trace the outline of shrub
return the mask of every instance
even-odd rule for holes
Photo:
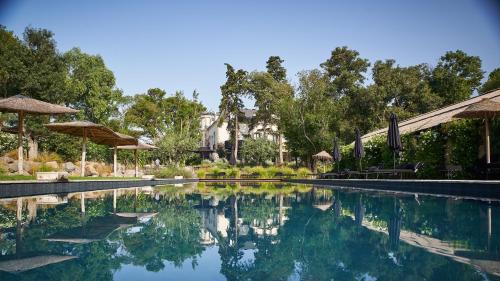
[[[304,178],[308,177],[308,175],[312,173],[308,168],[302,167],[303,168],[299,168],[296,173],[298,178]]]
[[[185,178],[192,178],[192,172],[182,167],[168,166],[170,167],[165,167],[161,169],[160,169],[154,173],[155,177],[160,178],[172,178],[175,176],[182,176]]]
[[[43,153],[39,153],[39,154],[35,159],[35,161],[39,162],[44,163],[52,161],[55,161],[59,163],[62,163],[63,161],[61,156],[54,152],[41,152]]]
[[[18,160],[18,150],[16,149],[12,150],[11,150],[6,153],[5,156],[15,160]]]
[[[205,178],[207,173],[207,170],[206,170],[202,168],[202,169],[197,170],[196,172],[197,178]]]
[[[4,164],[0,163],[0,175],[3,175],[7,173],[7,169]]]
[[[237,167],[234,168],[230,168],[225,170],[226,176],[235,177],[235,178],[239,178],[241,173],[239,168],[235,168]]]
[[[36,166],[32,167],[31,172],[31,174],[35,174],[37,172],[54,172],[55,170],[51,167],[45,164],[43,164]]]

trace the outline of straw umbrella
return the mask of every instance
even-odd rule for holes
[[[79,112],[77,110],[62,106],[49,103],[34,99],[21,95],[17,95],[0,100],[0,112],[18,113],[18,173],[23,174],[23,149],[22,145],[24,120],[25,114],[42,115],[69,114],[73,114]]]
[[[388,130],[387,141],[389,147],[393,152],[393,167],[395,171],[396,163],[396,152],[398,152],[402,150],[402,144],[398,125],[398,121],[397,116],[393,113],[391,113],[390,118],[390,122]]]
[[[312,158],[316,161],[330,161],[332,160],[332,156],[325,151],[322,151],[318,153],[312,156]],[[325,173],[325,170],[324,171]]]
[[[454,117],[463,118],[481,118],[485,120],[485,129],[486,161],[488,165],[491,160],[490,141],[489,120],[496,117],[500,114],[500,103],[492,101],[489,99],[484,99],[469,106],[463,111],[459,113],[454,115]]]
[[[97,124],[87,121],[72,121],[74,122],[53,123],[44,125],[50,130],[65,134],[81,137],[83,137],[82,146],[81,172],[81,176],[85,176],[86,147],[87,138],[98,144],[101,144],[116,147],[120,145],[137,145],[138,141],[134,138],[125,135],[119,134],[101,124]],[[116,164],[114,168],[116,176]],[[116,159],[116,152],[115,157]]]
[[[363,144],[361,138],[361,134],[359,130],[359,129],[356,128],[355,135],[354,154],[355,159],[360,161],[359,162],[360,170],[362,169],[361,164],[361,160],[364,156],[364,151]]]
[[[135,166],[135,177],[138,177],[138,150],[148,150],[157,149],[157,147],[155,146],[140,142],[139,141],[137,145],[130,145],[118,146],[117,149],[132,150],[134,150]]]
[[[341,155],[337,139],[336,137],[334,140],[333,150],[332,153],[333,157],[333,161],[337,164],[338,172],[340,169],[340,167]]]

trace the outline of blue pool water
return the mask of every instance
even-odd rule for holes
[[[134,188],[78,193],[0,199],[0,280],[500,280],[500,203],[494,200],[478,200],[378,192],[366,192],[350,189],[327,189],[305,185],[278,184],[264,183],[250,186],[195,183],[190,185]]]

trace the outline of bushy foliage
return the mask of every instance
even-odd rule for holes
[[[41,152],[43,153],[39,153],[39,155],[33,161],[45,163],[51,161],[55,161],[59,163],[60,163],[63,161],[61,156],[54,152]]]
[[[182,176],[185,178],[191,178],[193,177],[192,172],[184,167],[168,166],[163,168],[162,168],[154,172],[155,177],[160,178],[172,178],[176,176]]]
[[[248,138],[250,139],[245,140],[241,149],[241,156],[243,160],[247,163],[252,164],[261,164],[259,165],[265,164],[265,162],[269,160],[273,160],[277,155],[278,146],[275,142],[268,140],[264,138],[258,138],[254,139]]]

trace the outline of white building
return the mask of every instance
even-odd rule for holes
[[[202,114],[200,118],[200,123],[202,135],[202,139],[200,143],[200,151],[203,155],[203,152],[209,153],[216,152],[219,147],[224,147],[225,142],[230,140],[230,131],[227,129],[228,125],[227,121],[220,122],[220,114],[218,113],[207,112]],[[242,112],[245,117],[239,124],[239,131],[238,140],[242,141],[247,138],[261,138],[265,136],[267,139],[279,143],[278,129],[276,125],[271,125],[264,128],[262,124],[258,124],[250,129],[249,124],[256,114],[256,110],[252,109],[243,109]],[[284,139],[282,143],[286,143]]]

